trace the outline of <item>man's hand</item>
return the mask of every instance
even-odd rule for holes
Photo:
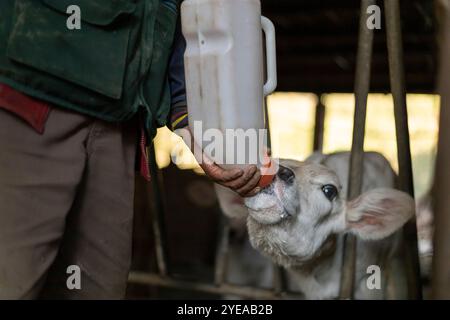
[[[250,197],[255,195],[262,189],[258,186],[261,176],[261,171],[254,165],[250,165],[243,168],[234,168],[236,169],[223,168],[212,161],[201,149],[195,141],[188,127],[176,130],[176,133],[181,137],[188,146],[201,167],[209,178],[216,183],[229,188],[243,197]]]
[[[236,192],[243,197],[250,197],[256,195],[260,190],[258,183],[261,177],[260,170],[254,165],[248,166],[243,169],[236,168],[234,169],[228,169],[220,167],[207,157],[204,154],[202,163],[200,165],[210,179],[211,178],[214,182],[227,187]]]

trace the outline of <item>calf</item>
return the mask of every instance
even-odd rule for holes
[[[386,159],[378,153],[366,153],[364,161],[362,195],[352,201],[346,201],[349,153],[338,153],[330,155],[314,154],[305,163],[285,159],[280,162],[280,169],[273,183],[253,198],[244,199],[248,212],[247,225],[251,244],[264,255],[286,268],[290,287],[301,291],[307,299],[330,299],[337,298],[339,293],[344,234],[353,233],[358,237],[355,282],[355,298],[362,299],[406,298],[406,281],[403,267],[401,246],[402,236],[400,228],[414,215],[414,201],[409,195],[393,189],[395,178],[395,174]],[[367,287],[368,268],[375,265],[381,269],[381,289]],[[225,212],[242,213],[236,201],[230,206],[230,202],[223,201],[226,191],[218,187],[218,195]]]

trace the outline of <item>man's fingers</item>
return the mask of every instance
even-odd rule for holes
[[[242,187],[236,190],[236,192],[240,195],[244,197],[249,197],[254,195],[260,191],[260,189],[258,186],[259,180],[260,182],[261,174],[259,170],[258,170],[248,182]]]
[[[252,190],[244,195],[239,195],[244,198],[252,197],[256,195],[260,192],[261,192],[261,188],[258,186],[256,187]]]
[[[243,170],[237,168],[235,169],[230,170],[226,170],[222,168],[213,162],[211,161],[206,161],[201,164],[202,169],[203,169],[208,176],[213,180],[220,183],[225,183],[237,179],[243,175]]]
[[[223,170],[222,168],[223,172],[221,176],[221,180],[226,183],[237,179],[241,177],[244,173],[242,169]]]
[[[258,170],[259,169],[255,166],[251,166],[247,168],[246,169],[243,175],[237,179],[232,180],[224,184],[226,186],[234,190],[237,190],[243,187],[248,183]]]

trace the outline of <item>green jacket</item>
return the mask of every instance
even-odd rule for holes
[[[83,113],[108,121],[124,121],[133,117],[138,111],[142,111],[150,137],[154,136],[157,127],[166,125],[170,109],[170,98],[167,71],[174,35],[180,0],[0,0],[0,83],[4,83],[29,95],[56,105]],[[69,30],[66,23],[69,16],[66,12],[69,5],[77,5],[81,11],[81,30]]]

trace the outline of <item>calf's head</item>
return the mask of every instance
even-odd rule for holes
[[[375,240],[384,238],[392,234],[411,218],[414,213],[414,200],[405,193],[392,189],[374,189],[364,193],[359,197],[351,201],[345,201],[345,195],[341,194],[342,186],[335,172],[321,165],[287,160],[281,160],[280,169],[273,183],[257,195],[244,201],[249,211],[248,224],[250,239],[254,247],[284,266],[300,265],[314,257],[328,238],[334,234],[350,232],[365,240]]]

